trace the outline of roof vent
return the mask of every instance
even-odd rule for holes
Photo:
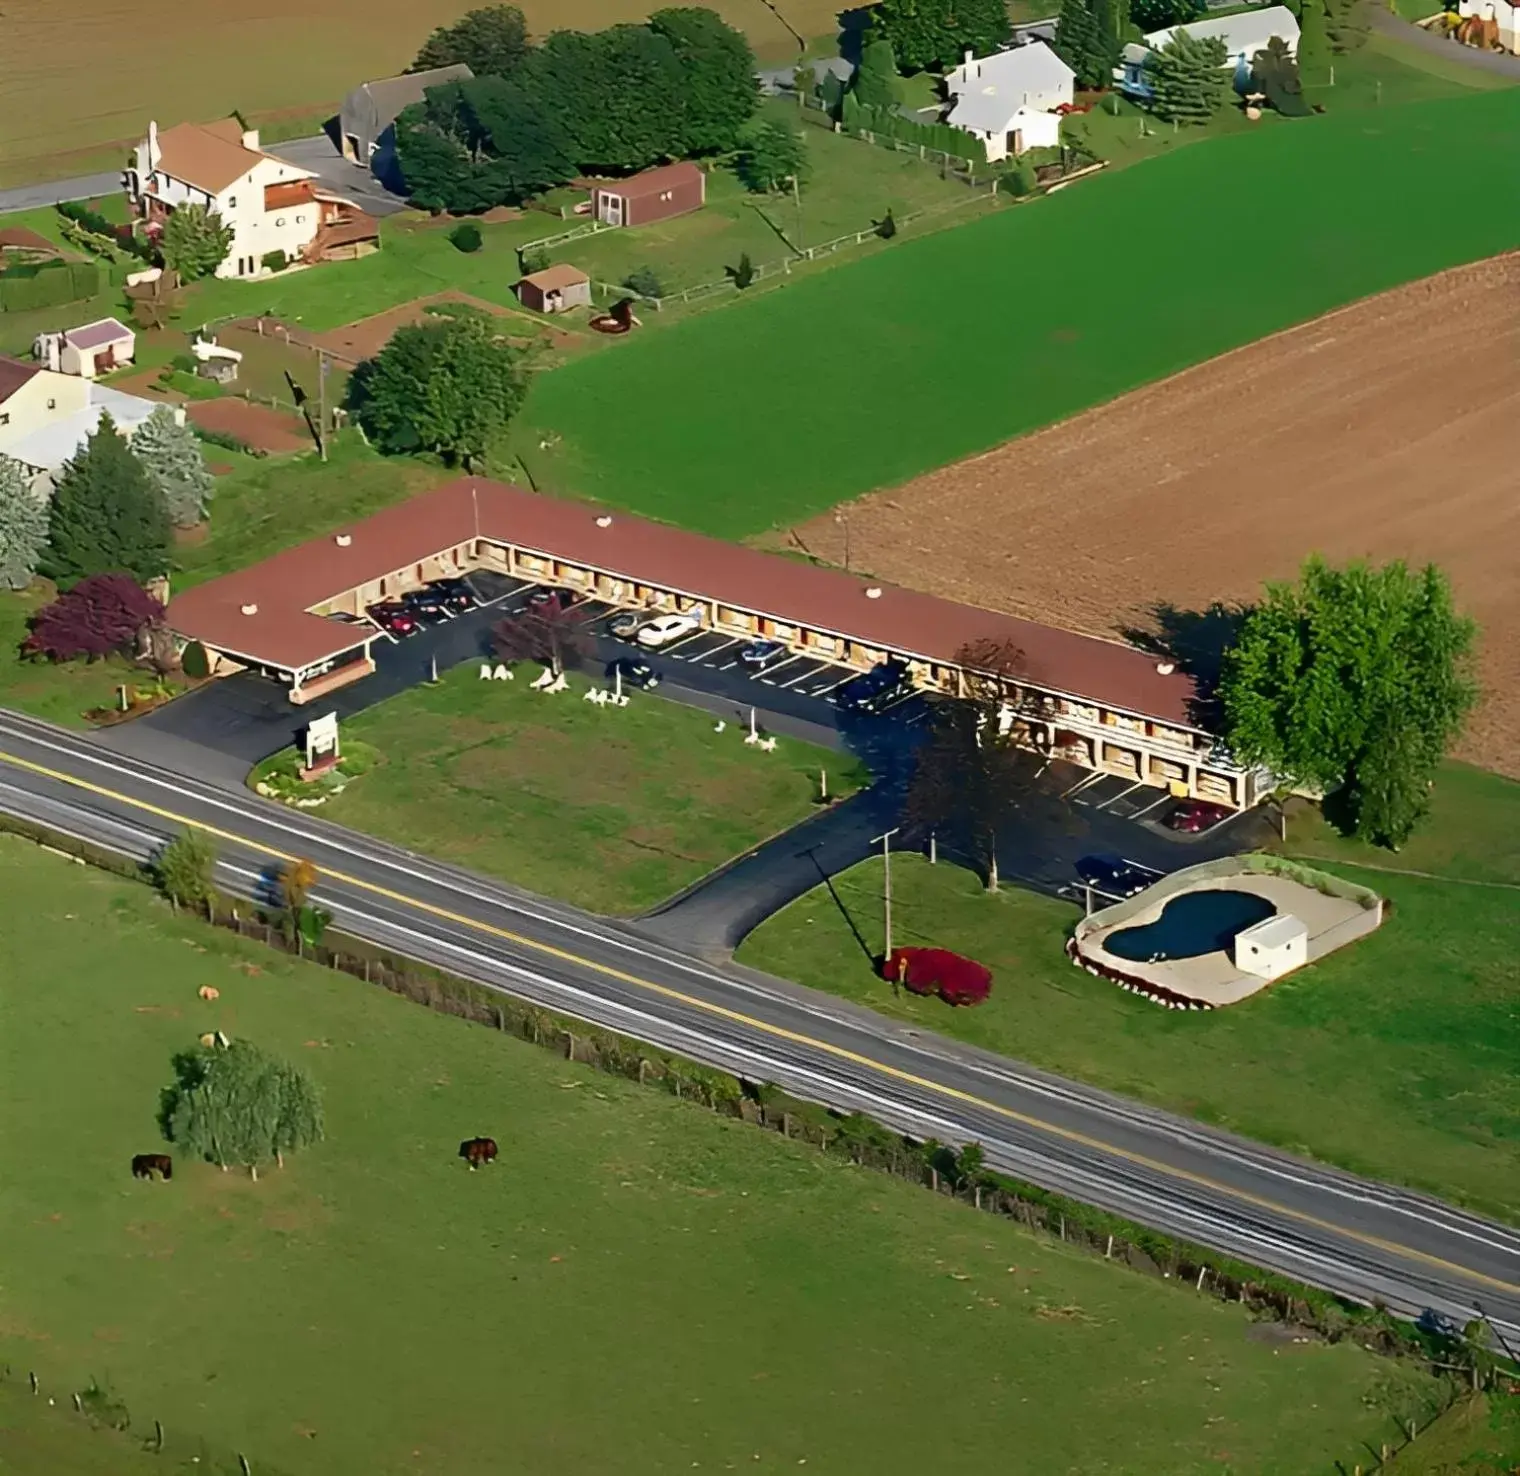
[[[252,616],[258,614],[258,605],[255,603],[246,603],[241,606],[241,613],[246,616]]]
[[[1176,669],[1175,664],[1170,661],[1163,661],[1156,664],[1156,671],[1161,675],[1168,676],[1174,673]]]
[[[352,535],[347,533],[340,533],[336,535],[334,540],[337,546],[342,547],[347,547],[351,545],[352,541]]]
[[[605,528],[612,526],[613,520],[611,516],[606,514],[598,516],[595,520],[596,527]]]
[[[865,596],[869,599],[877,599],[881,598],[883,592],[880,587],[872,586],[865,589]]]

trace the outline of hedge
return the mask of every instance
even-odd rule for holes
[[[100,292],[100,273],[97,264],[91,261],[60,261],[34,266],[24,266],[13,268],[0,275],[0,311],[20,312],[55,306],[92,297]]]
[[[158,258],[155,248],[147,241],[137,236],[130,226],[114,223],[79,201],[58,203],[55,207],[59,213],[91,233],[104,238],[147,263],[156,263]]]

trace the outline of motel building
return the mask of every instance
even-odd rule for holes
[[[1267,775],[1235,765],[1196,717],[1197,695],[1191,678],[1131,646],[1036,623],[698,535],[633,516],[478,478],[463,478],[360,522],[178,595],[169,603],[167,621],[180,639],[204,647],[214,676],[253,669],[287,685],[292,703],[305,705],[373,672],[377,628],[363,618],[367,607],[439,579],[486,570],[567,589],[624,608],[695,614],[714,632],[778,640],[797,652],[865,671],[891,657],[907,662],[920,688],[957,695],[982,674],[965,670],[956,658],[974,643],[1012,643],[1022,654],[1015,677],[1003,680],[1003,728],[1052,758],[1233,807],[1250,807],[1271,783]]]

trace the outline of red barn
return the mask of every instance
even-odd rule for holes
[[[591,191],[591,212],[594,219],[608,225],[627,226],[647,224],[699,209],[705,202],[705,173],[697,164],[687,161],[654,168],[624,180],[597,184]]]

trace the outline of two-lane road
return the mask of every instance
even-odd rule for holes
[[[1333,1291],[1414,1315],[1429,1305],[1463,1321],[1479,1300],[1512,1344],[1520,1340],[1520,1233],[1418,1195],[1312,1164],[1169,1114],[917,1031],[769,976],[684,955],[632,925],[608,921],[441,864],[280,806],[157,769],[35,720],[0,712],[0,810],[33,818],[139,858],[188,825],[203,827],[218,839],[228,888],[249,896],[263,872],[286,857],[308,856],[320,870],[319,895],[345,931],[490,986],[841,1109],[861,1110],[913,1136],[982,1143],[991,1166]]]

